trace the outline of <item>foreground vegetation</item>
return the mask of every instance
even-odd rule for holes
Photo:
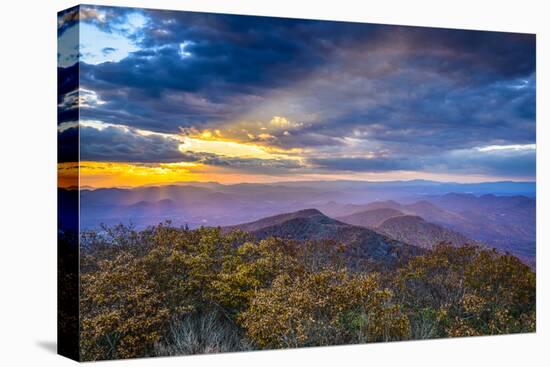
[[[167,223],[140,232],[124,226],[108,228],[100,235],[93,232],[83,234],[81,242],[81,358],[87,360],[234,351],[258,349],[315,346],[429,338],[531,332],[535,330],[535,274],[515,257],[472,246],[454,247],[442,244],[396,268],[368,267],[348,268],[344,245],[329,241],[299,242],[271,238],[257,242],[242,232],[223,233],[215,228],[188,229],[172,227]]]

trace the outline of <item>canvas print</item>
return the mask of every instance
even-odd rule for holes
[[[291,348],[536,332],[536,94],[535,35],[527,34],[113,7],[81,5],[58,13],[58,152],[59,354],[81,361]]]

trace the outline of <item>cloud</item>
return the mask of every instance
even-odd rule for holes
[[[60,124],[69,121],[77,121],[79,116],[78,105],[75,95],[79,85],[79,71],[78,64],[75,64],[66,68],[62,67],[58,67],[58,82],[57,86],[58,90],[58,123]]]
[[[252,25],[263,24],[259,19],[203,16],[199,14],[161,13],[149,12],[150,24],[144,32],[143,48],[120,62],[96,66],[83,65],[83,82],[110,102],[103,107],[82,111],[87,119],[100,119],[168,132],[183,126],[212,127],[237,121],[265,121],[276,116],[301,124],[293,136],[274,143],[283,146],[300,145],[300,138],[312,133],[327,135],[324,141],[330,144],[339,142],[333,135],[342,133],[342,128],[369,130],[382,141],[398,143],[414,134],[423,147],[440,144],[463,144],[466,134],[483,140],[486,133],[499,132],[499,139],[510,139],[512,130],[524,131],[522,139],[532,139],[534,132],[532,125],[535,107],[533,37],[528,35],[334,23],[268,20],[277,31],[259,29],[252,36],[246,32]],[[183,60],[180,54],[181,40],[190,39],[184,49],[191,55]],[[352,37],[348,40],[332,34],[341,27]],[[525,80],[531,83],[525,91],[512,87]],[[151,34],[151,27],[165,30],[171,36]],[[292,41],[283,40],[292,30],[301,31]],[[256,137],[262,131],[247,131]],[[455,134],[461,128],[464,134]]]
[[[315,158],[308,161],[316,167],[325,170],[369,172],[397,171],[408,170],[414,170],[420,166],[405,158],[396,159],[382,158],[363,158],[344,157],[340,158]]]
[[[79,146],[78,129],[74,127],[70,127],[62,130],[58,129],[58,139],[57,143],[58,155],[58,163],[71,162],[79,162]]]
[[[102,53],[105,55],[109,55],[107,54],[112,53],[116,51],[117,51],[117,49],[113,47],[104,47],[103,49],[102,47]]]
[[[73,26],[78,23],[79,19],[79,5],[71,8],[64,10],[58,13],[57,23],[58,31],[58,38],[62,36],[65,31]]]
[[[183,130],[219,132],[224,139],[282,151],[299,149],[304,160],[326,170],[389,172],[399,170],[466,171],[506,175],[535,173],[530,156],[508,155],[510,172],[506,172],[505,151],[500,154],[475,151],[476,147],[534,144],[536,131],[535,35],[303,20],[122,8],[84,6],[87,12],[82,22],[107,34],[122,37],[133,47],[125,49],[102,43],[96,52],[112,60],[97,63],[83,57],[80,64],[80,88],[90,92],[78,100],[81,118],[166,134],[178,134]],[[61,122],[75,120],[74,87],[70,67],[58,70],[62,78],[58,110]],[[117,139],[115,156],[145,159],[147,140],[139,137],[131,141],[135,146],[124,151],[121,136],[110,130],[109,139]],[[153,143],[165,147],[151,150],[152,159],[175,159],[174,142],[162,140]],[[312,169],[281,158],[280,166],[292,169]],[[62,24],[74,22],[73,15],[62,15]],[[233,165],[262,166],[249,161],[242,163],[234,159]],[[527,168],[523,171],[518,167],[522,161]]]
[[[477,149],[465,150],[461,150],[448,153],[445,158],[446,164],[440,169],[447,169],[462,173],[470,173],[489,174],[494,176],[524,178],[535,180],[536,168],[536,151],[534,146],[519,148],[516,146],[506,146],[495,149],[494,148],[482,150]]]
[[[160,135],[151,135],[145,136],[132,129],[120,126],[107,126],[100,129],[82,125],[80,128],[80,158],[84,161],[103,161],[126,162],[173,162],[196,161],[197,157],[190,155],[183,154],[179,149],[180,140]]]
[[[289,121],[290,120],[282,116],[273,116],[273,117],[270,121],[270,125],[274,126],[275,128],[280,129],[287,130],[292,128],[299,127],[301,124]]]
[[[443,152],[438,156],[420,156],[422,155],[364,158],[360,157],[356,158],[343,157],[339,158],[315,158],[308,161],[318,169],[329,171],[380,172],[403,171],[412,171],[449,174],[464,174],[485,175],[526,179],[535,179],[536,163],[536,151],[534,145],[514,146],[492,146]]]
[[[244,172],[255,172],[260,174],[279,173],[289,173],[289,171],[296,170],[304,167],[299,161],[291,159],[267,159],[247,158],[229,157],[210,154],[204,154],[202,159],[200,159],[200,163],[209,165],[226,167],[238,169]]]
[[[264,173],[290,170],[302,167],[300,161],[275,154],[264,152],[261,158],[250,157],[248,153],[259,153],[254,150],[245,150],[250,146],[243,145],[241,156],[236,149],[227,152],[229,155],[215,153],[215,149],[209,148],[208,141],[192,141],[182,136],[155,133],[136,129],[121,125],[112,125],[89,121],[80,124],[80,157],[81,161],[110,162],[131,162],[148,164],[188,162]],[[78,141],[77,129],[71,124],[61,128],[59,134],[61,142],[74,142]],[[221,145],[229,142],[220,142]],[[62,148],[66,144],[60,144]]]

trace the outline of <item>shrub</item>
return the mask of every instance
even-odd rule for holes
[[[233,351],[250,349],[313,346],[441,337],[526,332],[535,331],[535,273],[515,257],[471,246],[454,247],[442,244],[414,258],[397,270],[373,273],[373,266],[349,266],[345,248],[334,241],[295,241],[273,238],[255,242],[244,232],[223,233],[215,228],[185,229],[165,224],[139,231],[119,225],[100,234],[84,233],[80,270],[80,304],[81,356],[85,360]]]
[[[217,278],[223,263],[235,251],[240,240],[239,234],[222,236],[219,229],[202,229],[191,231],[161,225],[139,233],[118,228],[111,246],[102,238],[96,238],[98,245],[88,244],[85,270],[81,276],[81,306],[82,355],[85,360],[138,357],[151,354],[154,344],[159,342],[172,317],[181,314],[198,311],[212,303],[210,286]],[[135,246],[128,246],[124,236],[139,236],[141,242]]]
[[[224,308],[231,311],[234,315],[248,307],[250,300],[258,289],[268,288],[276,277],[282,274],[294,276],[303,271],[303,267],[294,256],[294,247],[290,246],[281,240],[270,238],[256,243],[248,242],[239,247],[232,255],[225,258],[221,269],[216,279],[212,281],[211,298]]]
[[[535,309],[535,273],[513,256],[471,246],[454,247],[446,244],[440,244],[426,254],[413,259],[409,264],[398,272],[395,281],[397,290],[413,327],[412,334],[414,338],[427,338],[439,336],[460,336],[483,335],[534,331]]]
[[[250,350],[252,345],[244,338],[241,331],[234,322],[219,311],[212,309],[203,312],[188,314],[174,320],[170,323],[169,330],[163,342],[155,344],[155,355],[160,356],[183,355],[209,353],[218,353]]]
[[[270,288],[258,291],[252,300],[250,308],[241,315],[240,319],[250,338],[261,347],[279,348],[327,345],[368,341],[392,340],[404,337],[408,334],[408,320],[400,312],[397,306],[391,304],[391,292],[387,290],[378,291],[378,283],[375,275],[351,275],[344,271],[324,270],[316,273],[309,273],[301,277],[293,278],[285,274],[278,276]]]

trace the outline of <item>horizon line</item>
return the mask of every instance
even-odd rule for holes
[[[378,180],[338,179],[313,180],[289,180],[269,182],[246,182],[246,181],[235,183],[223,183],[215,181],[178,181],[167,183],[155,183],[131,186],[127,185],[113,186],[74,185],[68,186],[59,186],[57,187],[70,190],[79,189],[95,190],[102,189],[134,189],[150,187],[177,186],[192,186],[195,184],[216,184],[221,186],[252,185],[263,185],[270,186],[279,184],[314,183],[335,183],[339,182],[360,183],[380,184],[387,183],[405,183],[420,182],[440,184],[472,185],[491,184],[501,184],[505,183],[518,184],[536,184],[536,180],[504,180],[486,181],[468,182],[446,181],[421,179],[401,180]]]

